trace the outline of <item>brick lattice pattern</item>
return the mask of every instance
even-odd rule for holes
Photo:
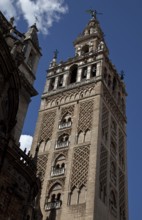
[[[37,164],[37,168],[40,178],[41,181],[43,181],[45,175],[47,160],[48,160],[48,156],[44,154],[45,155],[42,155],[38,156]]]
[[[123,219],[125,219],[126,215],[125,217],[126,213],[126,209],[125,196],[125,177],[122,171],[120,169],[119,172],[119,207],[121,211],[120,215],[122,215],[123,212]]]
[[[86,186],[87,182],[88,173],[89,161],[90,147],[88,146],[83,146],[81,147],[76,147],[74,150],[73,164],[72,168],[71,185],[71,189],[75,186],[76,188],[80,188],[82,185]]]
[[[54,126],[55,119],[56,113],[56,111],[49,111],[51,112],[44,113],[42,121],[42,122],[39,138],[39,142],[43,140],[51,139],[52,134]]]
[[[78,132],[80,131],[84,131],[84,133],[87,129],[91,130],[92,126],[93,109],[93,105],[94,101],[93,100],[89,100],[89,101],[84,102],[80,104],[79,120],[78,127]]]
[[[108,157],[108,153],[104,146],[101,147],[100,160],[100,172],[99,179],[101,184],[103,185],[107,185],[107,171]]]

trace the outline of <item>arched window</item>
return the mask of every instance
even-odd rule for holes
[[[79,192],[77,188],[75,187],[74,187],[71,192],[70,197],[70,205],[74,205],[78,204],[78,194]]]
[[[58,87],[62,87],[63,85],[63,75],[60,75],[58,79]]]
[[[84,134],[81,130],[78,134],[77,141],[78,145],[79,144],[84,142]]]
[[[62,119],[59,125],[59,129],[61,129],[65,128],[70,127],[72,123],[71,118],[71,114],[70,113],[66,113],[62,118]]]
[[[61,166],[61,168],[64,168],[65,167],[65,163],[62,163]]]
[[[59,148],[68,147],[69,143],[69,135],[68,134],[65,134],[61,135],[58,139],[56,146],[56,148]]]
[[[60,184],[59,183],[55,183],[57,184],[54,184],[50,190],[50,191],[46,199],[45,204],[45,210],[57,209],[61,207],[62,203],[61,192],[62,194],[62,188]]]
[[[85,203],[86,199],[86,190],[85,186],[82,186],[79,191],[79,195],[78,202],[80,204]]]
[[[70,69],[69,83],[70,84],[75,83],[77,79],[77,75],[78,67],[77,65],[73,65]]]
[[[55,168],[56,170],[60,169],[60,165],[58,164],[56,164]]]
[[[49,87],[48,91],[50,91],[54,89],[55,79],[56,78],[51,78],[50,81]]]
[[[61,193],[58,193],[57,196],[56,200],[59,201],[60,201],[61,197]]]
[[[69,203],[70,205],[74,205],[81,204],[86,202],[86,190],[85,186],[83,186],[79,189],[78,189],[75,187],[74,186],[70,194],[70,199]]]
[[[65,171],[65,156],[63,155],[59,155],[54,162],[51,173],[51,176],[55,176],[64,175]]]
[[[39,149],[39,153],[45,152],[44,151],[45,143],[46,142],[42,141],[40,143]]]
[[[110,210],[113,215],[116,216],[116,215],[117,209],[116,211],[117,205],[116,200],[116,196],[113,190],[110,192],[109,206],[110,204]]]
[[[57,195],[53,194],[51,196],[51,202],[55,202],[55,196]]]
[[[90,130],[86,130],[85,135],[85,142],[91,141],[91,131]]]
[[[91,68],[91,77],[95,77],[96,76],[97,68],[96,64],[93,64]]]
[[[89,52],[89,45],[84,45],[82,48],[82,54],[85,54]]]
[[[82,71],[82,77],[80,78],[85,79],[87,78],[87,66],[83,68]]]
[[[51,143],[50,139],[47,139],[47,141],[45,143],[44,151],[48,151],[50,149]]]

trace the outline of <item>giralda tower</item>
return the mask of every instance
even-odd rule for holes
[[[74,41],[75,56],[64,62],[57,64],[56,60],[57,56],[56,52],[48,70],[45,88],[41,98],[41,104],[31,152],[34,155],[38,150],[38,174],[41,178],[42,184],[40,203],[41,209],[43,216],[42,220],[128,220],[127,193],[127,177],[126,154],[126,125],[125,104],[126,92],[123,80],[123,75],[118,73],[108,56],[109,52],[104,39],[103,34],[94,11],[90,20],[80,36]]]

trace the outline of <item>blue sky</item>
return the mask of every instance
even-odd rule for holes
[[[141,54],[142,50],[142,30],[141,26],[142,18],[142,0],[121,0],[117,1],[111,0],[65,0],[63,4],[61,4],[62,10],[57,12],[59,18],[54,18],[56,16],[56,7],[55,10],[49,5],[47,6],[48,12],[52,8],[52,18],[50,18],[50,25],[45,25],[44,31],[40,25],[39,40],[43,55],[39,64],[35,86],[39,93],[39,95],[33,99],[30,105],[23,130],[23,134],[33,135],[38,113],[40,102],[40,97],[44,87],[46,76],[46,71],[53,56],[53,51],[57,48],[59,52],[58,61],[67,59],[74,56],[74,50],[72,42],[75,40],[78,35],[84,28],[90,18],[88,14],[84,12],[87,9],[93,8],[104,14],[97,17],[105,34],[105,39],[110,52],[110,57],[113,63],[116,67],[118,71],[124,70],[126,87],[128,95],[127,100],[127,117],[128,121],[127,128],[128,173],[129,193],[129,220],[138,220],[142,219],[142,214],[141,210],[142,204],[142,171],[141,173],[142,165],[142,148],[141,141],[142,131],[141,127],[142,119],[141,115],[142,111],[142,101],[141,97],[142,91],[141,87],[142,75],[142,58]],[[26,17],[26,11],[21,11],[19,15],[19,21],[17,21],[17,27],[23,32],[25,32],[27,27],[27,22],[25,22],[23,15]],[[11,5],[7,5],[7,9],[5,13],[12,15]],[[5,5],[11,0],[6,0],[5,3],[0,2],[0,8],[4,10]],[[49,0],[50,4],[60,2],[55,0]],[[21,2],[21,0],[15,0],[13,4],[16,7],[17,2]],[[28,23],[32,22],[33,18],[29,17]],[[37,16],[42,17],[42,13]],[[30,0],[22,0],[26,2]],[[68,5],[68,10],[65,6]],[[15,14],[19,12],[13,12]],[[44,34],[48,32],[48,35]]]

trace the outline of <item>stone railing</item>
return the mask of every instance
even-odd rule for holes
[[[65,171],[65,170],[64,166],[63,168],[55,168],[53,167],[51,174],[52,178],[54,176],[64,175]]]
[[[53,209],[59,209],[61,206],[62,202],[59,200],[60,201],[48,202],[45,204],[45,211],[47,211]]]
[[[66,141],[62,142],[57,142],[56,147],[55,145],[55,149],[65,148],[69,146],[69,141]]]
[[[59,124],[59,129],[63,129],[66,128],[71,127],[72,124],[71,121],[69,122],[67,122]]]

